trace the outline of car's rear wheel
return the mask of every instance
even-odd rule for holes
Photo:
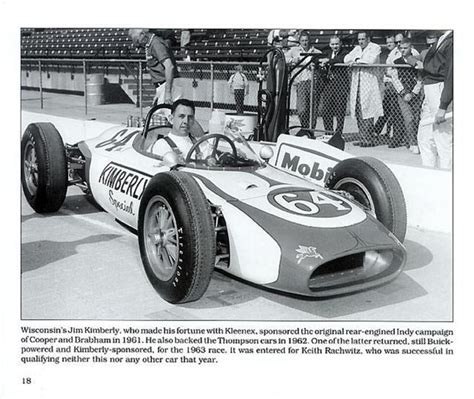
[[[138,230],[140,251],[145,271],[151,283],[158,293],[167,301],[173,303],[182,303],[194,301],[202,297],[207,289],[215,264],[215,234],[211,212],[208,202],[198,184],[192,177],[185,173],[177,171],[159,173],[151,179],[141,201],[139,213]]]
[[[403,193],[399,183],[392,171],[383,163],[375,158],[367,157],[362,157],[358,158],[349,158],[340,162],[335,166],[328,179],[326,185],[330,189],[344,191],[351,195],[364,208],[375,217],[402,242],[405,238],[407,226],[407,216],[406,205]]]
[[[21,145],[21,157],[22,161],[21,174],[22,185],[25,197],[32,208],[39,213],[56,212],[62,205],[65,198],[68,184],[67,171],[67,161],[63,142],[59,133],[51,123],[33,123],[28,126],[22,138]]]

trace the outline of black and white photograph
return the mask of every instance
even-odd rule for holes
[[[327,320],[452,321],[452,95],[453,30],[261,29],[96,28],[21,28],[22,185],[22,315],[23,319],[188,320]]]
[[[425,3],[332,3],[178,2],[61,3],[56,0],[19,4],[7,0],[1,4],[6,55],[2,60],[4,124],[4,256],[2,283],[0,398],[22,398],[174,396],[204,398],[283,398],[316,395],[344,398],[457,397],[457,389],[466,392],[472,348],[470,233],[471,80],[467,71],[473,61],[466,39],[472,36],[464,10],[436,0]]]

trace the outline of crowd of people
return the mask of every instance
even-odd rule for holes
[[[295,30],[282,31],[278,30],[269,33],[269,44],[280,46],[287,37],[285,55],[289,66],[296,65],[309,53],[320,54],[315,62],[298,64],[307,71],[299,74],[295,80],[297,100],[297,111],[302,127],[316,128],[317,114],[320,106],[325,131],[341,135],[344,125],[347,102],[349,96],[350,115],[357,121],[360,141],[353,143],[364,148],[387,144],[391,148],[406,146],[413,154],[421,154],[422,164],[426,166],[452,169],[452,118],[446,118],[447,111],[452,109],[452,91],[453,35],[451,31],[442,34],[430,33],[426,36],[426,48],[420,52],[415,49],[410,39],[401,33],[387,35],[385,48],[371,41],[370,32],[358,32],[356,45],[349,53],[341,49],[341,38],[337,36],[330,37],[329,50],[323,54],[309,44],[309,34],[305,31],[299,32]],[[337,122],[336,128],[332,127],[335,117]]]
[[[362,31],[357,34],[357,44],[349,52],[342,48],[342,39],[336,35],[330,38],[329,49],[323,52],[311,45],[308,31],[288,30],[271,30],[268,36],[269,45],[282,47],[289,68],[297,64],[299,72],[293,81],[296,88],[296,109],[302,127],[315,129],[320,108],[325,132],[341,135],[344,127],[347,103],[350,108],[350,114],[357,123],[360,140],[354,144],[363,147],[371,147],[386,143],[391,148],[405,146],[415,154],[420,154],[423,165],[450,169],[452,164],[452,127],[451,118],[446,118],[446,114],[452,107],[452,78],[453,32],[446,32],[441,35],[428,34],[426,38],[427,48],[420,52],[415,49],[410,39],[401,33],[386,36],[385,48],[371,41],[370,32]],[[145,48],[148,69],[156,89],[155,103],[171,103],[182,96],[175,59],[169,45],[164,38],[145,29],[131,29],[129,35],[136,45]],[[239,64],[228,82],[231,91],[234,95],[237,113],[244,113],[244,99],[249,90],[248,80]]]

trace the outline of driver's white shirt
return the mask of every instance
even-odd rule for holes
[[[184,136],[179,136],[171,132],[167,136],[173,141],[183,157],[187,157],[186,156],[193,145],[193,143],[189,136],[190,135]],[[151,152],[157,155],[163,156],[167,153],[173,150],[165,139],[161,138],[155,142],[151,148]]]

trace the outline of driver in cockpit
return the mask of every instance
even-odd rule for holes
[[[195,106],[193,101],[186,99],[179,99],[173,103],[171,111],[171,117],[172,129],[168,135],[158,140],[152,145],[150,149],[152,153],[162,156],[171,151],[175,152],[180,156],[185,158],[191,148],[198,139],[193,134],[196,129],[198,122],[195,121]]]
[[[246,154],[243,150],[246,148],[243,144],[241,149],[238,144],[242,142],[246,144],[244,139],[228,132],[221,133],[205,134],[198,121],[195,120],[195,106],[192,100],[185,99],[179,99],[173,103],[171,110],[171,119],[172,127],[167,136],[162,137],[155,142],[149,149],[152,153],[162,157],[169,153],[173,152],[178,155],[180,162],[192,162],[208,166],[218,166],[222,167],[231,166],[244,166],[250,163],[253,165],[259,162],[256,160],[250,160],[246,158],[253,152],[247,144],[250,153]]]

